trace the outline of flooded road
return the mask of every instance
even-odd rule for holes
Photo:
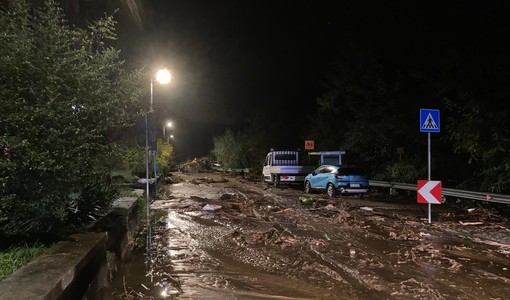
[[[152,206],[155,216],[152,239],[150,267],[145,266],[142,255],[135,256],[123,266],[122,284],[116,283],[118,290],[116,299],[392,299],[510,299],[510,228],[507,220],[479,207],[469,210],[458,210],[447,204],[432,206],[432,224],[428,224],[427,206],[416,203],[416,195],[390,197],[386,191],[372,192],[363,198],[347,197],[328,198],[321,194],[306,195],[301,188],[276,188],[240,177],[226,177],[220,174],[176,174],[172,177],[176,183],[168,185]]]

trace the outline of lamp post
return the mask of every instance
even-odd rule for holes
[[[150,152],[149,141],[149,127],[147,113],[145,119],[146,133],[146,194],[147,222],[151,221],[150,220],[150,209],[149,176],[149,156]],[[169,83],[171,79],[171,75],[168,70],[164,69],[156,71],[156,81],[161,84],[165,84]],[[149,113],[153,113],[153,81],[153,77],[151,74],[150,79],[150,104]],[[155,184],[156,189],[155,195],[157,195],[157,188],[156,165],[156,149],[153,149],[154,164],[154,168]]]
[[[167,141],[166,136],[166,127],[171,128],[173,126],[172,122],[167,122],[163,127],[163,136],[165,141]]]

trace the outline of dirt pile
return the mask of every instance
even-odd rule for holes
[[[208,172],[211,171],[210,162],[208,158],[207,157],[204,157],[200,158],[194,158],[193,160],[187,161],[178,165],[177,169],[184,173]]]

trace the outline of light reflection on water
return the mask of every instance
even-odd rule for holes
[[[178,228],[174,225],[173,221],[174,223],[176,219],[176,213],[170,209],[168,209],[167,212],[166,229],[173,229]]]

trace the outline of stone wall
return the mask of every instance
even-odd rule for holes
[[[87,232],[77,233],[51,247],[46,252],[0,282],[0,298],[6,300],[43,299],[47,300],[54,299],[82,299],[93,300],[102,298],[102,293],[108,285],[112,276],[111,265],[123,259],[133,243],[132,238],[138,229],[140,217],[138,213],[138,202],[136,197],[126,197],[118,199],[114,202],[112,212],[91,226]],[[137,190],[138,194],[143,193]]]

